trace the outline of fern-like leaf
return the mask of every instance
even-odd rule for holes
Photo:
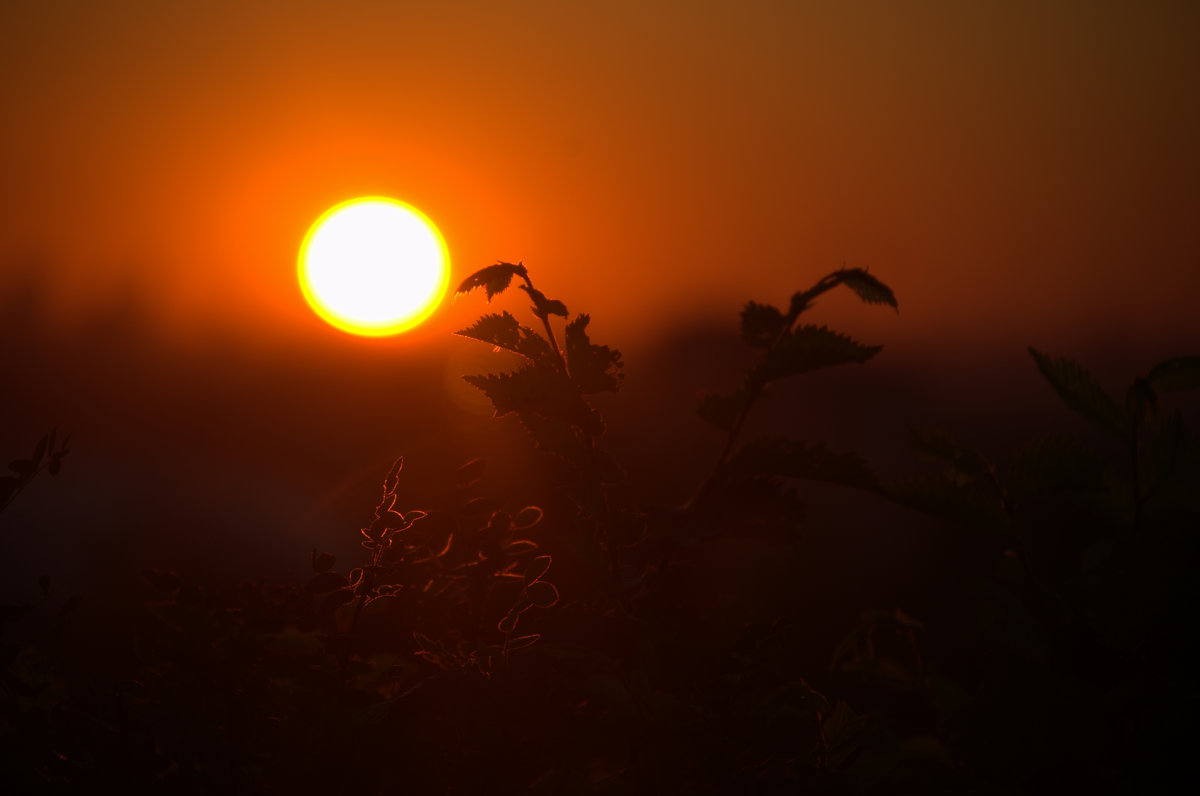
[[[1114,400],[1102,389],[1089,372],[1069,358],[1047,356],[1030,346],[1029,351],[1039,370],[1067,406],[1077,413],[1123,440],[1128,438],[1129,430],[1125,414]]]
[[[562,418],[579,427],[592,436],[603,434],[603,424],[597,412],[587,404],[567,377],[560,372],[532,366],[527,366],[510,373],[464,376],[463,379],[485,393],[493,403],[497,418],[511,412],[530,413]]]
[[[586,331],[590,318],[589,314],[580,314],[566,326],[565,348],[569,372],[583,394],[618,391],[623,374],[619,371],[623,365],[620,351],[601,345],[591,343]]]
[[[465,279],[456,290],[456,294],[465,294],[476,288],[484,287],[488,302],[493,297],[508,288],[514,276],[527,277],[527,271],[523,264],[515,264],[500,262],[481,269]]]
[[[886,304],[898,310],[898,303],[892,290],[886,285],[863,269],[856,268],[839,270],[836,275],[840,282],[855,292],[863,302],[870,304]]]
[[[488,343],[517,353],[536,363],[557,367],[557,359],[548,341],[528,327],[521,325],[509,312],[485,315],[473,325],[455,333],[462,336]]]
[[[743,340],[748,344],[757,348],[768,348],[777,340],[783,331],[786,321],[782,312],[774,306],[761,304],[752,301],[747,303],[741,314],[741,332]]]
[[[457,335],[477,340],[516,352],[521,341],[520,325],[516,318],[506,311],[500,314],[487,314],[483,316],[471,326],[457,332]]]
[[[1166,392],[1200,387],[1200,356],[1184,356],[1170,359],[1155,366],[1147,376],[1147,380],[1153,389],[1159,392]]]
[[[764,380],[769,381],[800,374],[822,368],[851,363],[864,363],[882,350],[882,346],[867,346],[823,326],[807,325],[791,332],[769,351],[766,362],[759,373]]]
[[[955,471],[971,479],[980,480],[990,480],[992,476],[992,469],[989,463],[978,453],[960,444],[947,432],[937,430],[913,429],[911,433],[913,448],[921,454],[945,461],[951,465]]]
[[[587,468],[589,461],[588,451],[569,421],[556,417],[548,417],[528,412],[519,414],[520,421],[534,441],[537,449],[555,456],[581,469]]]

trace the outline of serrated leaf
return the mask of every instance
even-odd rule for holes
[[[556,315],[566,318],[568,314],[566,307],[561,301],[547,298],[543,292],[526,284],[520,286],[531,298],[534,303],[532,310],[537,317],[545,319],[550,315]]]
[[[557,359],[552,348],[547,340],[528,327],[521,325],[508,311],[500,314],[483,315],[474,325],[455,333],[461,336],[487,343],[519,354],[534,362],[557,367]]]
[[[565,353],[571,377],[580,388],[581,393],[588,394],[605,391],[610,392],[618,391],[623,374],[621,372],[622,363],[621,352],[606,346],[591,343],[586,331],[590,318],[589,314],[580,314],[566,326]]]
[[[455,333],[460,336],[466,337],[516,352],[520,341],[520,324],[515,317],[505,310],[499,314],[485,314],[470,326]]]
[[[898,303],[892,290],[883,283],[863,269],[855,268],[838,270],[835,274],[839,281],[855,292],[863,302],[871,304],[886,304],[898,310]]]
[[[1033,440],[1011,454],[1005,476],[1005,486],[1010,502],[1018,506],[1041,494],[1063,490],[1101,490],[1103,485],[1102,478],[1106,466],[1103,460],[1074,439],[1061,436],[1046,436]]]
[[[508,288],[514,276],[527,277],[527,271],[523,264],[515,264],[500,262],[481,269],[465,279],[456,290],[456,294],[465,294],[476,288],[484,287],[488,302],[494,296]]]
[[[603,433],[603,423],[598,413],[589,406],[567,376],[559,372],[532,366],[527,366],[510,373],[462,376],[464,380],[484,392],[493,403],[496,418],[512,412],[523,414],[534,413],[549,417],[561,418],[582,429],[591,436],[598,436]]]
[[[1072,360],[1061,357],[1050,357],[1029,346],[1029,351],[1039,370],[1067,406],[1077,413],[1123,440],[1127,440],[1129,435],[1128,421],[1125,414],[1113,399],[1102,389],[1089,372]]]
[[[860,456],[853,454],[840,454],[829,451],[822,443],[810,444],[778,437],[768,437],[745,445],[731,460],[729,466],[731,474],[748,477],[760,476],[781,477],[823,481],[874,491],[881,489],[878,480]]]
[[[912,429],[911,434],[913,448],[918,452],[950,463],[956,470],[972,479],[989,480],[992,472],[990,464],[978,453],[960,444],[948,433],[940,430],[924,429]]]
[[[555,456],[581,469],[589,466],[589,455],[586,447],[570,423],[560,418],[543,416],[531,413],[519,413],[520,421],[534,441],[537,449]]]
[[[739,389],[732,395],[723,395],[701,391],[697,408],[697,412],[700,418],[727,432],[731,431],[739,415],[746,405],[749,396],[744,389]]]
[[[770,381],[801,374],[822,368],[854,363],[863,364],[882,350],[882,346],[867,346],[823,326],[806,325],[793,331],[780,340],[778,344],[768,352],[766,363],[760,370],[761,378]]]
[[[1167,360],[1155,366],[1146,377],[1153,389],[1159,392],[1166,392],[1200,387],[1200,356],[1183,356]]]
[[[751,346],[759,348],[768,348],[778,339],[784,328],[786,320],[782,312],[773,306],[758,303],[751,301],[746,304],[741,314],[741,331],[742,339]]]

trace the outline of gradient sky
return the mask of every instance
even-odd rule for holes
[[[1191,2],[551,2],[106,2],[7,3],[0,15],[0,185],[0,290],[25,267],[36,267],[53,292],[60,323],[70,324],[89,303],[143,302],[162,333],[297,341],[331,333],[303,306],[294,278],[295,252],[308,224],[328,206],[358,194],[389,194],[418,206],[440,225],[452,254],[455,280],[498,259],[525,261],[546,291],[604,320],[617,344],[691,314],[716,311],[731,321],[745,299],[779,300],[840,264],[869,267],[897,290],[902,315],[860,314],[853,327],[864,335],[953,346],[986,340],[1021,349],[1033,341],[1057,350],[1126,339],[1169,342],[1167,354],[1200,345],[1200,317],[1192,310],[1200,276],[1200,6]],[[480,309],[461,301],[436,315],[423,334],[445,334]]]

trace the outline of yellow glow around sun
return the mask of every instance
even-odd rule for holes
[[[385,197],[364,197],[340,203],[323,214],[310,228],[300,249],[298,272],[302,292],[313,310],[335,327],[354,334],[369,336],[387,336],[411,329],[423,321],[437,308],[449,284],[449,259],[444,241],[433,223],[419,211],[405,203]]]

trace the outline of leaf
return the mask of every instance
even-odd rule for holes
[[[505,651],[511,651],[528,647],[535,643],[541,638],[541,634],[531,634],[509,639],[504,646]]]
[[[527,271],[523,264],[515,264],[500,262],[481,269],[465,279],[456,290],[456,294],[465,294],[476,288],[484,287],[488,302],[494,296],[508,288],[514,276],[527,277]]]
[[[394,495],[398,487],[399,475],[403,468],[404,460],[402,456],[397,458],[389,469],[382,484],[383,502],[390,496]]]
[[[543,555],[535,558],[531,561],[524,574],[524,581],[527,586],[537,581],[546,574],[550,567],[552,562],[552,557],[548,555]]]
[[[457,335],[473,339],[516,352],[520,342],[520,325],[516,318],[505,310],[500,314],[485,314],[471,326],[457,332]]]
[[[786,320],[782,312],[773,306],[758,303],[751,301],[746,304],[741,314],[741,334],[744,341],[755,348],[768,348],[778,339],[784,328]]]
[[[623,375],[620,371],[623,363],[621,352],[606,346],[591,343],[586,331],[590,318],[589,314],[580,314],[566,326],[566,357],[571,378],[575,381],[583,395],[599,392],[617,392]]]
[[[589,406],[565,374],[539,367],[527,366],[511,373],[463,376],[464,380],[484,392],[493,403],[496,418],[512,412],[540,414],[544,416],[561,418],[582,429],[590,436],[598,436],[603,433],[603,422],[597,412]]]
[[[1165,392],[1195,388],[1200,387],[1200,356],[1183,356],[1167,360],[1155,366],[1147,376],[1147,380],[1156,391]]]
[[[698,415],[704,420],[722,430],[727,432],[731,431],[740,413],[745,407],[749,396],[744,389],[739,388],[734,394],[729,396],[701,391],[697,409]]]
[[[9,469],[23,478],[27,478],[35,471],[35,465],[33,461],[28,459],[19,459],[9,462]]]
[[[485,460],[481,458],[475,458],[459,467],[456,473],[456,483],[460,486],[468,486],[477,483],[482,476],[485,466]]]
[[[481,341],[520,354],[533,362],[550,366],[554,368],[558,367],[557,357],[548,341],[530,328],[522,325],[507,311],[499,315],[493,314],[483,316],[473,325],[456,333],[458,335]]]
[[[589,467],[589,455],[587,449],[570,423],[560,418],[550,418],[530,413],[520,413],[519,418],[534,441],[537,449],[555,456],[581,469]]]
[[[538,580],[526,586],[526,595],[536,607],[547,608],[556,604],[559,599],[559,593],[556,587],[547,581]]]
[[[992,466],[978,453],[961,445],[948,433],[941,430],[911,429],[913,448],[918,452],[948,462],[959,472],[973,479],[990,481],[992,477]]]
[[[898,310],[898,303],[892,290],[883,283],[863,269],[842,269],[834,273],[837,279],[856,293],[863,302],[870,304],[886,304]]]
[[[561,301],[549,299],[539,290],[528,284],[519,286],[530,296],[534,303],[532,310],[539,318],[546,320],[550,314],[565,317],[569,316],[567,309]]]
[[[1129,433],[1127,418],[1115,401],[1102,389],[1089,372],[1070,359],[1045,355],[1032,347],[1028,348],[1039,370],[1069,408],[1123,440],[1127,440]]]
[[[861,457],[854,454],[839,454],[829,451],[822,443],[810,444],[779,437],[770,437],[755,441],[743,447],[732,459],[729,466],[732,473],[743,476],[771,476],[824,481],[878,492],[880,488],[878,481]]]
[[[800,374],[822,368],[852,363],[863,364],[882,350],[882,346],[869,346],[861,344],[846,336],[830,330],[824,326],[806,325],[786,335],[768,353],[765,365],[760,370],[762,379],[769,381]]]
[[[536,506],[527,506],[517,513],[513,520],[513,527],[518,530],[525,530],[538,524],[541,520],[543,516],[543,512],[541,508]]]

